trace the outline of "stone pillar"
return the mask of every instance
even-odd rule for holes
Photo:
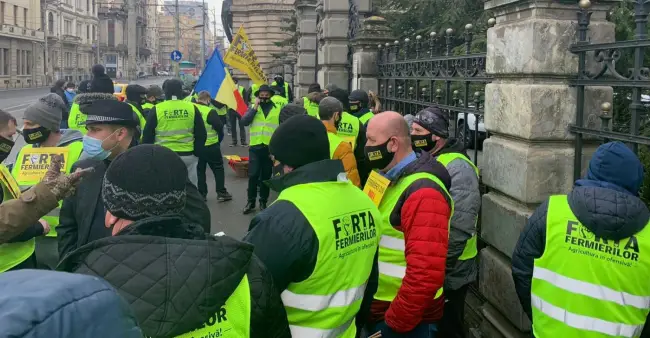
[[[372,16],[364,20],[358,33],[353,42],[354,49],[353,60],[353,67],[352,90],[361,89],[367,91],[371,90],[378,93],[378,81],[377,60],[379,47],[394,40],[387,21],[383,18],[378,16]]]
[[[481,236],[489,246],[480,252],[480,272],[479,289],[489,303],[482,310],[484,316],[483,331],[492,332],[491,337],[530,337],[530,322],[520,306],[511,276],[511,258],[515,245],[524,226],[537,205],[553,194],[570,192],[573,184],[574,136],[568,132],[568,125],[575,122],[577,98],[575,89],[569,85],[569,80],[577,75],[578,57],[569,51],[569,46],[577,40],[577,13],[579,9],[576,2],[545,0],[486,0],[485,9],[495,13],[496,25],[488,30],[486,70],[494,79],[485,89],[485,125],[492,136],[485,141],[481,168],[483,181],[488,187],[489,192],[483,196]],[[604,19],[613,2],[599,1],[592,8],[593,14],[589,28],[589,40],[594,43],[614,41],[614,25]],[[597,117],[601,103],[612,101],[612,87],[590,87],[585,90],[585,121],[599,121]],[[596,145],[586,141],[583,162],[588,161]]]
[[[317,37],[317,15],[316,10],[317,0],[298,0],[296,3],[296,10],[297,14],[299,35],[298,40],[297,71],[295,75],[295,79],[294,96],[298,98],[307,95],[308,86],[316,81],[316,51],[318,42]]]
[[[319,42],[318,63],[320,67],[318,74],[318,81],[323,87],[330,83],[336,85],[340,88],[348,88],[348,41],[349,19],[349,4],[348,0],[320,0],[317,10],[319,14],[320,18],[318,25],[318,38]]]

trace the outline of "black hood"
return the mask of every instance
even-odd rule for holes
[[[118,235],[92,242],[74,251],[61,262],[57,269],[67,271],[98,276],[108,281],[131,306],[145,337],[174,337],[201,327],[223,305],[241,281],[253,259],[253,246],[225,236],[215,237],[205,234],[200,225],[189,223],[178,216],[149,218],[131,224]]]
[[[600,182],[584,180],[579,180],[579,184],[568,196],[568,201],[571,209],[581,223],[597,236],[604,239],[619,240],[630,237],[643,229],[649,221],[650,213],[644,202],[639,198],[627,192],[621,191],[600,186]]]

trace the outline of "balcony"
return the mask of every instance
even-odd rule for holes
[[[128,17],[128,13],[125,9],[125,8],[120,6],[118,7],[114,6],[110,7],[106,6],[100,6],[98,9],[98,17],[101,19],[112,17],[116,18],[125,19]]]
[[[21,27],[5,24],[3,24],[0,29],[0,34],[17,38],[40,41],[44,40],[45,33],[39,30],[35,30],[27,28]]]
[[[149,57],[152,53],[151,49],[148,49],[150,48],[140,46],[139,48],[138,46],[138,54],[141,56],[145,57]]]
[[[72,35],[68,34],[64,34],[62,38],[63,43],[74,44],[78,44],[80,43],[82,39],[79,37]]]

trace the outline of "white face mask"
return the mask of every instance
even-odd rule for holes
[[[75,89],[69,88],[65,90],[69,93],[75,93]]]

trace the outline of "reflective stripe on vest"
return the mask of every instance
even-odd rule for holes
[[[365,125],[374,115],[372,112],[368,112],[366,113],[360,117],[359,118],[360,122]]]
[[[215,144],[219,142],[219,138],[217,133],[212,126],[208,123],[207,119],[209,114],[212,109],[211,107],[199,104],[195,104],[198,108],[201,114],[207,133],[207,137],[205,145],[208,146]]]
[[[342,138],[347,142],[351,144],[353,151],[356,147],[357,137],[359,133],[360,129],[360,120],[356,117],[346,112],[343,112],[341,120],[337,130],[337,135]]]
[[[313,116],[311,117],[319,118],[319,106],[317,103],[310,101],[307,97],[303,97],[303,105],[306,110],[308,115]]]
[[[537,338],[556,337],[636,337],[640,336],[650,309],[650,287],[647,282],[650,277],[650,257],[646,256],[650,251],[650,224],[634,235],[618,241],[603,239],[596,236],[588,228],[581,224],[570,208],[566,195],[556,195],[549,198],[547,213],[545,248],[543,255],[535,260],[531,290],[531,298],[533,325],[533,332]]]
[[[35,247],[35,239],[33,238],[28,241],[2,244],[0,246],[0,272],[4,272],[18,265],[26,260],[34,253]],[[20,191],[17,184],[4,164],[0,164],[0,187],[2,188],[3,198],[2,203],[19,197]]]
[[[334,159],[334,154],[340,143],[344,141],[334,133],[329,132],[327,133],[328,137],[330,150],[330,159]]]
[[[146,120],[143,115],[138,108],[134,105],[130,103],[128,103],[131,107],[137,118],[138,118],[140,130],[145,130]]]
[[[353,321],[360,307],[378,243],[378,223],[380,215],[376,207],[363,192],[347,181],[300,184],[290,187],[282,191],[277,199],[289,201],[296,206],[309,222],[315,233],[319,244],[316,265],[311,275],[304,281],[290,284],[281,295],[287,314],[293,337],[309,338],[314,337],[355,337],[356,329]],[[321,208],[324,203],[329,206],[325,209]]]
[[[229,338],[250,338],[251,305],[251,294],[249,280],[245,274],[238,286],[226,301],[224,306],[219,309],[204,325],[204,327],[195,330],[178,336],[176,338],[210,337]]]
[[[40,150],[42,155],[38,155],[34,154],[30,155],[25,154],[26,150],[34,148],[31,144],[26,145],[20,150],[12,169],[12,175],[15,179],[21,190],[24,191],[30,188],[40,182],[46,172],[43,171],[41,176],[36,179],[30,180],[21,180],[20,174],[23,170],[23,163],[28,163],[34,160],[35,156],[41,156],[48,155],[47,163],[48,165],[52,155],[59,155],[56,149],[63,148],[67,148],[68,152],[63,164],[64,172],[70,173],[73,165],[79,158],[83,149],[83,143],[80,141],[74,141],[63,147],[49,147],[35,148]],[[56,237],[56,227],[59,223],[59,215],[62,202],[60,200],[57,208],[50,211],[47,215],[41,218],[47,221],[50,226],[51,230],[46,236],[51,237]]]
[[[70,110],[68,121],[68,128],[71,129],[76,130],[80,132],[84,135],[88,132],[86,128],[85,123],[87,119],[87,115],[82,113],[79,108],[79,104],[73,103]]]
[[[284,95],[279,95],[287,100],[288,103],[289,95],[289,86],[288,82],[285,81],[283,84],[284,88]],[[273,86],[277,86],[277,82],[275,81],[270,85]]]
[[[250,146],[262,144],[267,145],[269,144],[272,135],[279,124],[279,118],[280,108],[276,105],[271,109],[266,117],[265,117],[261,107],[259,107],[250,127]]]
[[[418,179],[427,179],[432,181],[437,184],[446,195],[451,199],[447,190],[444,185],[438,178],[431,174],[427,173],[416,173],[402,178],[393,185],[389,186],[385,193],[379,206],[382,217],[380,225],[381,238],[379,244],[379,255],[378,259],[379,277],[379,286],[374,298],[383,301],[392,302],[396,296],[406,272],[405,246],[404,233],[394,228],[390,222],[390,216],[394,209],[400,197],[409,186]],[[434,299],[440,298],[443,292],[442,286],[436,293]],[[451,202],[451,215],[453,215],[453,201]]]
[[[156,131],[155,144],[164,146],[175,152],[192,152],[194,149],[194,129],[195,105],[190,102],[179,100],[167,100],[156,105],[157,124]]]
[[[466,243],[463,251],[457,260],[467,260],[476,257],[478,252],[477,247],[477,237],[476,228],[478,219],[475,220],[474,232],[472,236],[468,239]],[[469,164],[474,170],[477,176],[480,177],[479,170],[473,162],[468,158],[464,155],[460,153],[446,153],[440,155],[436,157],[437,161],[447,168],[448,164],[457,159],[463,160]]]

